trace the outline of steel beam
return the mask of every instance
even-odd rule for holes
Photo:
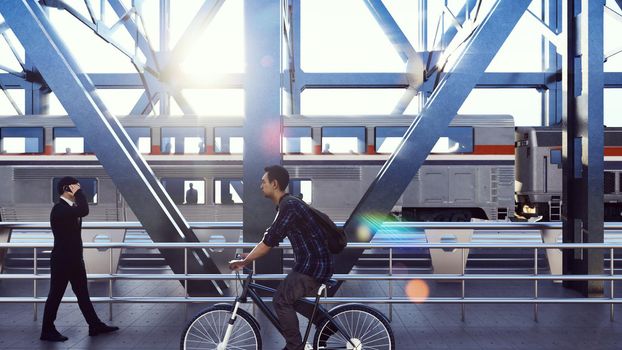
[[[408,62],[408,60],[417,55],[417,53],[408,39],[381,0],[364,0],[365,4],[372,15],[394,47],[404,63]]]
[[[0,12],[27,51],[29,56],[68,112],[74,123],[144,227],[155,242],[198,242],[197,238],[152,171],[144,160],[119,122],[105,107],[96,92],[94,85],[81,70],[50,23],[40,6],[33,0],[18,0],[9,2],[0,2]],[[219,273],[218,269],[209,256],[206,250],[190,250],[187,273]],[[165,249],[161,252],[175,273],[184,273],[184,251]],[[227,285],[213,281],[189,284],[190,290],[198,294],[221,292]]]
[[[604,238],[604,128],[603,124],[604,84],[603,64],[604,10],[603,1],[572,0],[564,2],[563,14],[566,52],[563,62],[562,86],[563,92],[562,151],[563,183],[562,208],[563,238],[564,243],[602,243]],[[563,251],[563,274],[604,274],[604,258],[602,250],[576,250]],[[565,281],[564,285],[577,290],[588,296],[602,296],[604,292],[604,281],[589,281]]]
[[[273,203],[264,198],[260,190],[261,179],[265,166],[282,163],[281,145],[281,58],[279,54],[282,35],[281,8],[281,0],[255,0],[244,2],[246,75],[245,86],[245,105],[243,175],[244,190],[243,205],[243,236],[245,242],[258,242],[262,239],[264,231],[271,223],[275,215],[275,208]],[[282,273],[282,250],[274,250],[268,255],[257,262],[257,273]]]
[[[352,213],[345,225],[345,230],[351,242],[371,240],[378,225],[384,220],[421,166],[437,141],[446,129],[473,88],[531,2],[530,0],[498,0],[465,43],[464,51],[456,57],[454,65],[443,77],[420,114],[413,122],[406,132],[400,144],[384,165]],[[349,250],[335,257],[335,273],[349,273],[361,254],[363,250]],[[356,233],[363,229],[369,229],[370,235],[363,238]]]

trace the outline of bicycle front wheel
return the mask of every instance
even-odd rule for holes
[[[222,344],[233,309],[233,305],[221,304],[205,309],[194,317],[185,329],[181,338],[181,350],[221,350],[226,349],[249,350],[261,350],[262,346],[260,331],[255,319],[247,312],[238,308],[236,319],[234,323],[233,330],[226,347]]]
[[[345,349],[360,350],[364,349],[387,350],[395,350],[395,345],[393,333],[387,320],[380,312],[373,308],[364,305],[356,304],[346,304],[332,309],[329,313],[333,319],[332,323],[329,319],[325,320],[318,326],[314,339],[314,349]],[[349,337],[348,338],[337,329],[341,328]]]

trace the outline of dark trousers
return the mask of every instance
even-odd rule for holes
[[[51,280],[49,293],[45,305],[42,329],[44,331],[49,331],[55,329],[54,324],[60,303],[69,282],[71,283],[72,289],[77,298],[79,307],[89,326],[93,326],[101,323],[96,313],[90,300],[88,289],[85,266],[83,259],[69,260],[64,261],[53,256],[51,259]]]
[[[276,314],[283,329],[284,336],[286,341],[286,346],[288,350],[303,350],[305,344],[302,343],[302,337],[299,328],[299,323],[294,305],[299,298],[316,294],[320,284],[314,278],[307,275],[292,271],[286,277],[279,286],[274,296],[273,303]]]

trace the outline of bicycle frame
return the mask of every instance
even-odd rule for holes
[[[236,317],[238,308],[241,303],[247,303],[249,297],[279,332],[283,336],[283,329],[277,317],[261,298],[258,293],[258,291],[268,292],[273,295],[276,291],[275,289],[259,284],[252,282],[252,272],[249,272],[243,284],[243,290],[240,296],[236,298],[233,310],[222,345],[224,349],[228,343],[229,338],[233,329],[233,325]],[[329,320],[334,325],[338,332],[342,334],[347,339],[351,339],[350,335],[337,323],[334,320],[327,310],[317,303],[309,301],[306,299],[300,299],[299,302],[312,306],[317,306],[317,312],[322,317]],[[302,343],[306,343],[307,339],[306,336]]]

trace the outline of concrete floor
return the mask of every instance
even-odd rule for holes
[[[461,306],[450,304],[408,304],[394,306],[392,325],[398,349],[622,349],[622,316],[612,323],[609,318],[609,305],[539,305],[539,322],[534,322],[533,305],[466,305],[466,319],[461,321]],[[119,332],[97,337],[88,337],[88,328],[76,304],[62,304],[56,325],[60,332],[69,337],[67,342],[57,344],[38,341],[43,307],[39,305],[39,319],[33,320],[33,304],[1,304],[0,309],[0,349],[178,349],[181,333],[191,316],[206,305],[189,305],[186,315],[185,306],[176,304],[118,304],[113,306],[113,324],[122,328]],[[171,281],[119,281],[114,284],[114,296],[183,296],[183,289],[178,282]],[[467,297],[492,297],[533,296],[533,284],[528,282],[473,281],[466,284]],[[338,292],[343,296],[386,296],[388,289],[387,283],[349,281]],[[23,296],[32,294],[32,281],[0,281],[0,296]],[[280,336],[264,318],[259,316],[265,350],[281,349],[284,344]],[[578,297],[576,293],[551,282],[540,282],[539,297]],[[459,296],[460,284],[431,282],[429,286],[432,297]],[[104,296],[107,292],[107,282],[91,282],[91,296]],[[101,318],[108,322],[108,304],[97,304],[96,308]],[[394,295],[404,295],[405,282],[393,284]],[[47,284],[40,281],[38,291],[39,296],[47,294]],[[388,305],[375,305],[378,309],[388,315]],[[72,295],[69,288],[66,295]],[[616,312],[622,311],[616,306]]]

